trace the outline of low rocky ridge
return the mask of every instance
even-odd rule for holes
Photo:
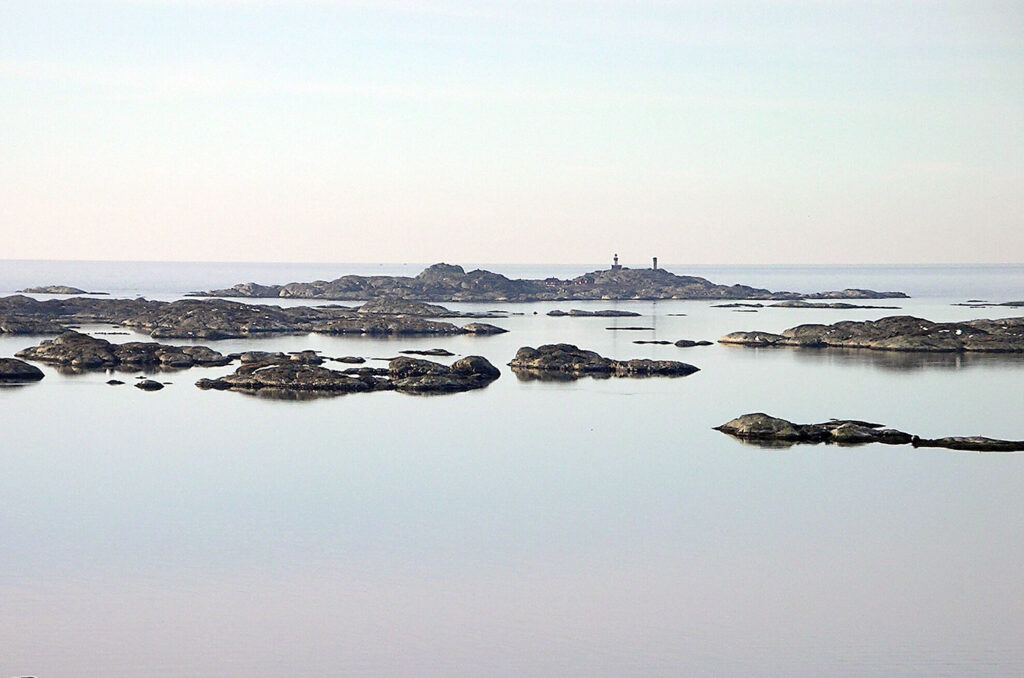
[[[46,286],[39,286],[27,288],[22,290],[18,290],[19,293],[38,294],[69,295],[106,295],[109,293],[103,292],[93,292],[87,291],[74,287],[62,285],[48,285]]]
[[[266,393],[279,396],[297,393],[332,395],[347,393],[393,390],[410,393],[451,393],[483,388],[500,376],[500,371],[482,356],[469,356],[456,361],[450,366],[426,360],[404,357],[392,359],[387,369],[365,368],[351,368],[341,371],[322,367],[317,360],[306,359],[298,355],[287,358],[276,358],[243,364],[232,374],[216,379],[200,379],[195,385],[202,389],[231,390],[252,393]]]
[[[548,312],[547,315],[553,317],[638,317],[642,314],[636,312],[619,310],[599,310],[593,311],[578,309],[570,309],[568,312],[557,309]]]
[[[981,300],[968,300],[967,302],[961,303],[954,303],[953,306],[962,306],[974,308],[985,308],[1008,307],[1017,308],[1024,307],[1024,300],[1012,301],[996,303],[997,302],[989,302]]]
[[[0,333],[21,334],[59,334],[73,325],[102,323],[129,327],[156,338],[218,339],[255,337],[263,335],[308,333],[390,335],[431,335],[486,334],[504,332],[503,328],[479,322],[460,327],[448,322],[427,320],[423,316],[373,312],[342,306],[311,307],[301,306],[284,308],[267,304],[248,304],[217,299],[206,300],[190,299],[171,302],[161,302],[144,300],[75,298],[41,301],[21,295],[0,298]]]
[[[791,292],[775,292],[743,285],[719,285],[700,277],[676,275],[664,269],[635,269],[624,267],[596,271],[567,280],[555,278],[537,279],[510,279],[503,275],[480,269],[467,272],[460,266],[440,263],[429,267],[416,276],[343,276],[334,280],[270,285],[243,283],[230,288],[191,293],[191,296],[235,297],[274,297],[349,300],[375,299],[382,296],[419,301],[497,301],[514,302],[619,299],[787,299],[883,298],[906,297],[904,293],[852,289],[816,293],[808,295]]]
[[[586,375],[632,377],[661,376],[686,376],[700,369],[684,362],[662,360],[636,359],[621,361],[604,357],[593,351],[585,350],[570,344],[549,344],[536,347],[521,347],[509,365],[516,373],[532,373],[541,376],[545,373],[558,373],[579,376]]]
[[[771,304],[767,307],[774,308],[789,308],[812,309],[898,309],[901,307],[893,306],[867,305],[861,304],[854,304],[842,302],[812,302],[800,300],[790,300]]]
[[[231,362],[231,358],[205,346],[176,346],[150,342],[131,342],[119,344],[70,330],[51,340],[45,340],[38,345],[21,350],[16,355],[21,358],[80,369],[132,368],[153,367],[175,369],[186,368],[194,366],[221,366]]]
[[[380,297],[367,302],[358,307],[358,312],[364,314],[391,315],[402,315],[441,318],[505,318],[508,314],[501,311],[471,312],[455,311],[440,305],[392,297]]]
[[[0,358],[0,383],[13,383],[37,381],[43,379],[44,374],[38,367],[14,358]]]
[[[798,443],[831,443],[845,445],[876,443],[895,445],[911,444],[915,447],[934,447],[958,450],[983,451],[1024,451],[1024,441],[1007,441],[978,436],[925,439],[899,430],[884,428],[879,424],[855,420],[833,420],[816,424],[798,424],[762,413],[744,414],[714,429],[753,443],[772,447],[787,446]]]
[[[962,322],[938,323],[910,316],[892,316],[873,321],[843,321],[831,325],[805,324],[785,330],[781,335],[764,332],[734,332],[719,339],[720,343],[757,347],[788,346],[819,348],[833,347],[896,351],[965,352],[1024,352],[1024,318],[985,319]]]

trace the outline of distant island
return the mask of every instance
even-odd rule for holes
[[[107,292],[97,292],[84,290],[74,287],[63,285],[46,285],[42,286],[30,287],[18,291],[18,293],[39,294],[66,295],[107,295]]]
[[[786,291],[777,292],[743,285],[719,285],[701,277],[677,275],[657,267],[638,269],[614,265],[609,269],[595,271],[567,280],[552,277],[543,279],[511,279],[501,274],[479,269],[467,272],[459,265],[439,263],[428,267],[415,277],[346,275],[331,281],[293,282],[281,285],[265,285],[252,282],[238,284],[226,289],[192,292],[188,296],[207,297],[290,298],[336,300],[364,300],[386,297],[406,300],[448,302],[523,302],[546,301],[695,299],[755,299],[778,300],[813,299],[869,299],[908,298],[904,292],[851,289],[806,294]]]

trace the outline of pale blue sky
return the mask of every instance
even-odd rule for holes
[[[0,4],[0,230],[3,258],[333,261],[594,262],[617,250],[625,260],[706,263],[1024,262],[1024,2],[485,2],[170,0],[6,1]]]

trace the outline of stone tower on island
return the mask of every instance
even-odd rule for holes
[[[612,271],[616,271],[621,270],[622,266],[618,263],[619,259],[618,255],[616,252],[613,257],[613,263],[611,269]]]

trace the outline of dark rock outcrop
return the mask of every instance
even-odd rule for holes
[[[350,368],[342,372],[299,360],[277,358],[243,365],[232,374],[216,379],[201,379],[195,383],[200,389],[233,390],[250,393],[272,394],[275,398],[304,399],[315,396],[388,390],[396,390],[409,393],[453,393],[483,388],[500,376],[500,372],[484,358],[479,356],[468,356],[448,366],[427,360],[403,357],[391,360],[387,369],[365,368]]]
[[[762,413],[744,414],[714,429],[755,444],[770,447],[785,447],[799,443],[828,443],[844,445],[857,445],[871,443],[898,445],[910,444],[916,447],[934,447],[958,450],[989,451],[1024,451],[1024,441],[1014,441],[1000,440],[983,437],[951,437],[935,439],[923,439],[918,436],[893,429],[883,428],[881,424],[855,420],[836,420],[815,424],[798,424]]]
[[[16,383],[38,381],[44,378],[44,373],[37,367],[18,359],[10,358],[0,358],[0,383]]]
[[[1024,352],[1024,318],[984,319],[964,322],[938,323],[910,316],[892,316],[873,321],[844,321],[830,325],[810,324],[797,326],[784,331],[781,335],[763,332],[734,332],[719,339],[720,343],[758,347],[787,346],[822,348],[834,347],[897,351],[958,352]]]
[[[969,451],[1007,452],[1024,451],[1024,441],[1014,441],[994,439],[982,436],[952,437],[946,437],[935,439],[923,439],[915,435],[911,443],[915,447],[930,447]]]
[[[891,429],[884,429],[881,424],[855,420],[833,420],[818,424],[795,424],[786,420],[761,413],[745,414],[714,429],[743,439],[755,441],[796,442],[830,442],[848,444],[879,442],[887,444],[910,444],[912,435]]]
[[[409,355],[435,356],[436,357],[447,357],[454,356],[455,354],[445,349],[439,348],[432,348],[434,349],[416,350],[412,349],[399,351],[399,353]]]
[[[676,275],[664,269],[635,269],[624,267],[595,271],[567,280],[555,278],[537,279],[511,279],[499,274],[483,270],[466,271],[460,266],[441,263],[429,267],[415,277],[399,276],[343,276],[334,280],[276,285],[241,284],[227,289],[191,293],[195,296],[237,297],[279,297],[360,300],[373,299],[384,296],[417,301],[502,301],[508,302],[621,299],[735,299],[872,298],[905,297],[903,293],[851,289],[805,295],[792,292],[777,292],[741,285],[718,285],[700,277]]]
[[[681,339],[677,341],[673,344],[677,347],[684,348],[700,346],[706,346],[713,345],[713,342],[705,340],[695,340]]]
[[[662,376],[684,376],[696,372],[699,368],[682,362],[644,359],[635,359],[623,361],[606,358],[593,351],[585,350],[570,344],[550,344],[537,347],[521,347],[509,365],[517,375],[529,377],[540,377],[552,373],[577,376],[608,376],[631,377]]]
[[[134,387],[144,391],[156,391],[164,388],[164,384],[154,380],[149,379],[146,379],[135,382]]]
[[[227,365],[231,359],[205,346],[175,346],[149,342],[134,342],[115,344],[103,339],[72,331],[68,331],[51,340],[45,340],[38,345],[24,349],[15,354],[22,358],[80,369],[133,368],[154,367],[175,369],[186,368],[198,365],[207,366]]]
[[[556,309],[548,312],[547,315],[554,317],[638,317],[642,314],[636,312],[619,310],[599,310],[593,311],[578,309],[570,309],[568,312]]]
[[[788,300],[768,305],[772,308],[790,308],[813,309],[896,309],[901,308],[896,306],[865,305],[861,304],[854,304],[842,302],[812,302],[801,300]]]
[[[508,330],[491,324],[475,322],[465,325],[460,328],[463,333],[479,335],[490,335],[506,333]]]

